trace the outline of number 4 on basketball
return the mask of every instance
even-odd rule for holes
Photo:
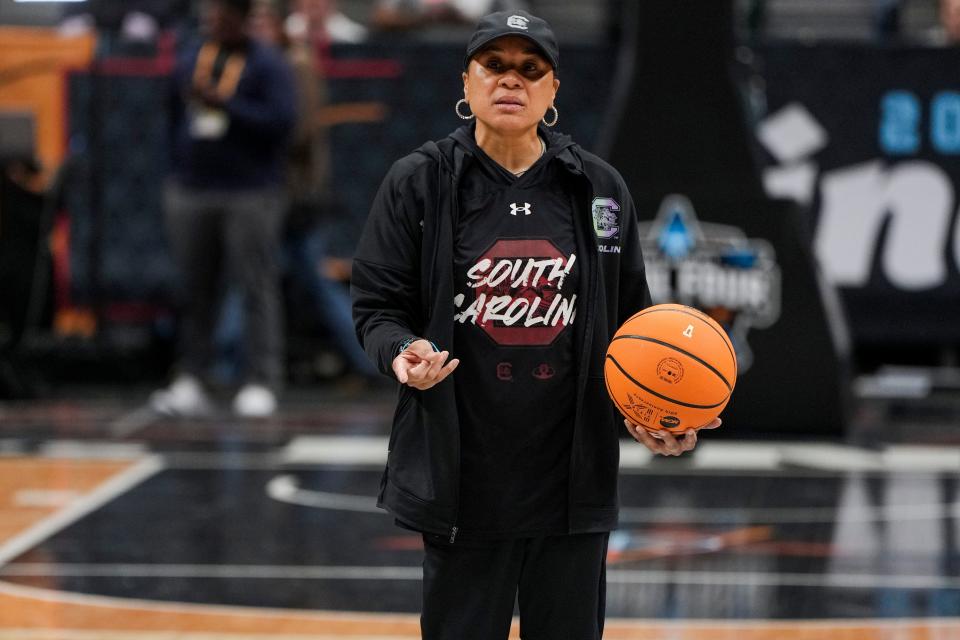
[[[688,324],[687,328],[681,334],[688,338],[692,338],[694,330],[694,328],[692,324]]]

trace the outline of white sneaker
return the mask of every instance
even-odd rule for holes
[[[150,405],[156,412],[170,416],[194,417],[208,415],[212,410],[212,403],[199,380],[193,376],[184,374],[179,376],[165,389],[155,391],[150,398]]]
[[[263,385],[253,384],[247,384],[240,389],[233,401],[233,412],[241,417],[254,418],[267,417],[275,413],[277,406],[277,399],[273,391]]]

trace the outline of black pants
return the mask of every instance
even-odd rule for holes
[[[507,640],[516,600],[519,607],[521,639],[526,640],[599,640],[602,636],[605,612],[606,580],[605,563],[609,533],[571,535],[449,544],[442,536],[424,535],[424,587],[421,626],[423,640]]]

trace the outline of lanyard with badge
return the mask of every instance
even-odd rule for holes
[[[194,87],[198,89],[212,88],[221,101],[225,102],[231,98],[236,91],[242,73],[246,64],[246,56],[240,52],[231,53],[227,56],[218,80],[214,85],[213,78],[214,68],[221,51],[220,46],[213,43],[205,43],[200,50],[194,70],[192,81]],[[190,135],[196,139],[215,140],[223,137],[229,126],[229,117],[225,110],[204,104],[196,99],[189,104],[190,122]]]

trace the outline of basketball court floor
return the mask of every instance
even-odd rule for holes
[[[351,392],[326,389],[290,391],[276,419],[240,422],[226,414],[195,421],[162,420],[142,407],[147,390],[79,390],[54,400],[0,404],[0,640],[273,640],[349,638],[371,640],[418,637],[420,540],[374,506],[392,409],[392,392]],[[934,406],[861,400],[850,437],[836,442],[703,436],[697,451],[677,459],[653,458],[633,440],[622,440],[621,523],[610,544],[607,638],[779,640],[960,639],[960,400],[953,395]]]

